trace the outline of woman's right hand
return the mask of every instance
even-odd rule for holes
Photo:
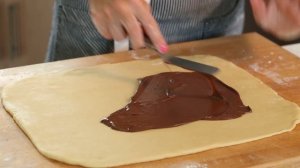
[[[130,39],[133,49],[136,49],[144,47],[144,34],[149,37],[149,38],[158,50],[163,53],[167,52],[168,48],[167,44],[162,34],[156,21],[151,13],[151,8],[149,4],[144,0],[89,0],[90,12],[91,17],[94,24],[97,29],[102,36],[107,39],[112,39],[118,41],[122,40],[128,37]]]

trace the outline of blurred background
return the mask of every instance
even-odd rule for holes
[[[41,63],[44,62],[47,48],[51,25],[52,11],[54,0],[0,0],[0,69],[31,64]],[[246,19],[244,32],[250,32],[255,31],[259,32],[268,38],[281,45],[290,43],[294,43],[298,41],[286,42],[280,41],[265,33],[258,28],[253,19],[249,3],[246,6]]]
[[[0,0],[0,69],[44,62],[44,59],[47,47],[48,40],[50,32],[52,13],[52,8],[54,0]]]

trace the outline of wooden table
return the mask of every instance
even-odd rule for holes
[[[247,71],[260,79],[275,90],[283,97],[300,105],[300,59],[259,35],[255,33],[251,33],[240,36],[213,39],[177,44],[171,46],[171,52],[178,55],[185,55],[206,54],[215,55],[226,59],[247,70]],[[287,166],[300,167],[300,126],[297,126],[293,131],[281,134],[276,136],[238,145],[210,150],[194,154],[156,161],[126,166],[123,167],[162,167],[179,168],[183,167],[198,168],[228,167],[232,168],[237,167],[285,167]],[[46,158],[40,154],[10,116],[0,104],[0,167],[20,167],[25,168],[29,167],[44,168],[62,168],[77,167],[57,162]],[[143,57],[154,56],[156,54],[148,50],[139,50],[137,51],[126,52],[62,61],[0,70],[0,90],[5,85],[15,80],[42,73],[89,66],[98,64],[125,61],[130,60],[139,56]]]

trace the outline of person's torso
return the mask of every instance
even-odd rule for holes
[[[244,0],[151,0],[152,14],[159,24],[161,31],[168,43],[182,42],[227,35],[237,34],[241,33],[244,17]],[[54,17],[52,33],[52,39],[47,60],[57,60],[78,57],[88,55],[105,54],[113,51],[113,42],[102,37],[97,31],[93,24],[89,15],[89,11],[88,0],[56,0],[55,17]]]

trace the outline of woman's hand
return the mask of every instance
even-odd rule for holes
[[[168,49],[167,43],[161,33],[158,25],[156,21],[153,17],[151,13],[151,9],[149,5],[145,0],[89,0],[90,12],[91,17],[94,24],[97,29],[101,35],[107,39],[112,39],[118,41],[125,39],[128,36],[131,42],[133,49],[136,49],[144,47],[144,34],[148,36],[158,50],[165,53]]]
[[[254,17],[257,23],[265,30],[276,36],[281,39],[286,40],[293,40],[300,37],[300,0],[250,0],[253,11]]]

